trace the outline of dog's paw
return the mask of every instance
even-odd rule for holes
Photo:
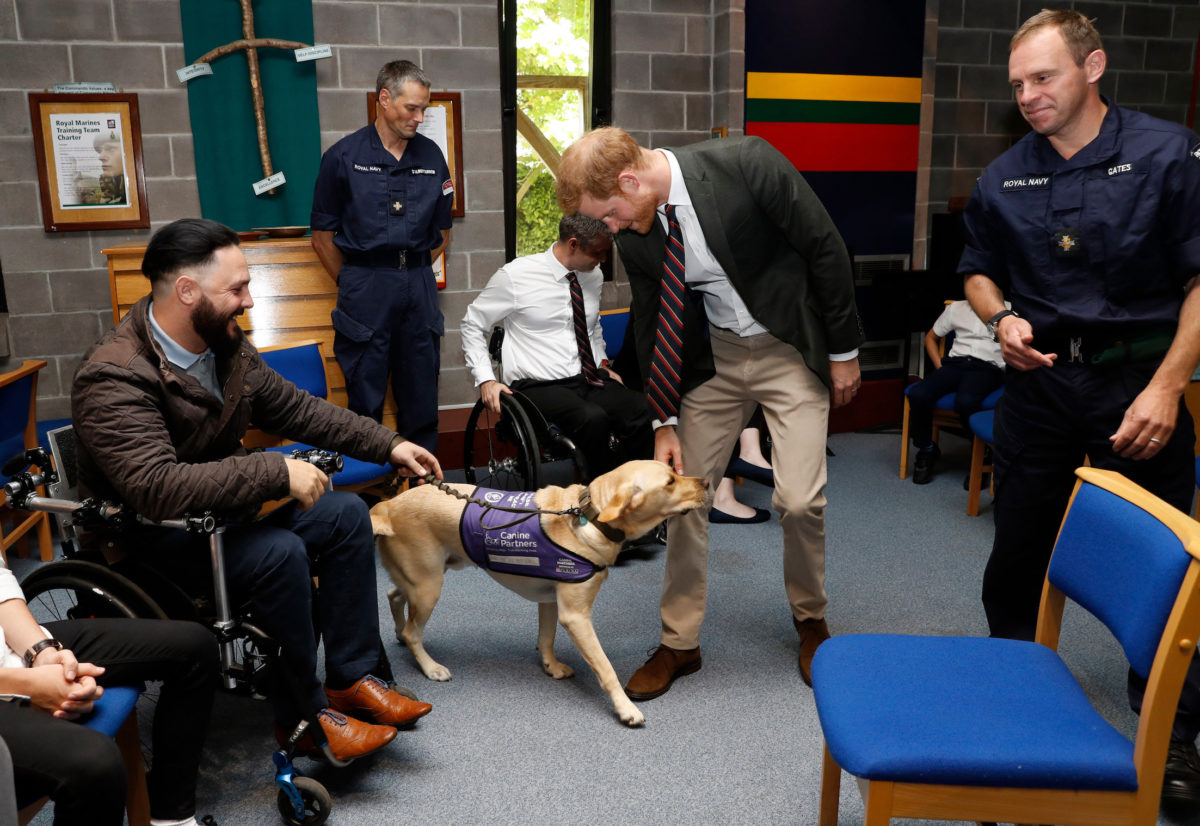
[[[617,711],[618,715],[622,722],[631,727],[642,726],[645,722],[645,717],[641,711],[635,705],[631,704],[626,708],[619,708]]]
[[[552,663],[543,662],[542,665],[544,672],[556,680],[566,679],[574,676],[574,670],[569,666],[563,663],[557,661]]]
[[[430,667],[424,670],[425,676],[429,679],[435,681],[448,681],[452,679],[451,671],[444,666],[435,663]]]

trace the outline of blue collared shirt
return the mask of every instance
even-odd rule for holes
[[[436,143],[419,133],[409,141],[399,161],[384,147],[373,122],[342,139],[323,154],[315,186],[310,222],[313,230],[335,232],[334,243],[346,255],[393,249],[432,250],[442,243],[442,230],[451,228],[454,188],[445,158]]]
[[[168,361],[199,381],[201,385],[219,399],[223,397],[216,373],[215,354],[207,347],[204,352],[197,354],[191,352],[175,341],[159,326],[154,316],[153,303],[148,307],[148,319],[153,338],[161,346]]]

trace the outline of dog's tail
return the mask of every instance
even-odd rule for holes
[[[373,533],[376,536],[394,536],[394,530],[391,519],[389,515],[390,504],[390,500],[384,500],[373,506],[370,510],[370,515]]]

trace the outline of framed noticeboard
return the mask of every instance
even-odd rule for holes
[[[463,217],[465,213],[463,182],[462,141],[462,109],[461,92],[431,92],[429,105],[425,113],[425,120],[418,128],[418,132],[431,139],[441,148],[446,159],[455,189],[452,211],[453,217]],[[374,122],[376,116],[377,94],[369,91],[367,97],[368,123]]]
[[[62,94],[30,93],[29,103],[39,182],[44,229],[49,232],[144,228],[150,225],[145,186],[137,95],[133,94]]]

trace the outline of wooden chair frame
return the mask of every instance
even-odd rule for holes
[[[988,444],[977,435],[973,436],[971,465],[969,473],[967,516],[975,516],[979,515],[979,510],[982,487],[982,477],[984,473],[992,474],[989,480],[989,491],[994,498],[995,492],[995,480],[993,472],[993,463],[984,461]]]
[[[866,811],[865,826],[882,826],[895,817],[1006,823],[1052,823],[1064,826],[1152,826],[1156,822],[1170,734],[1178,698],[1200,634],[1200,524],[1114,472],[1080,467],[1076,472],[1080,479],[1124,498],[1148,512],[1179,537],[1182,545],[1192,558],[1164,630],[1151,669],[1134,742],[1134,759],[1138,780],[1137,791],[1108,791],[983,787],[861,780]],[[1066,596],[1046,579],[1044,585],[1035,637],[1036,641],[1057,651]],[[819,823],[823,826],[836,826],[841,769],[824,745]],[[1071,502],[1080,489],[1077,483]]]
[[[55,549],[50,526],[50,514],[45,512],[25,512],[9,511],[3,515],[6,522],[10,517],[16,525],[11,531],[0,530],[0,558],[6,559],[8,550],[19,543],[18,555],[28,556],[28,534],[35,530],[42,561],[49,561],[54,558]],[[0,388],[30,376],[32,380],[27,422],[24,430],[23,445],[27,449],[37,446],[37,415],[36,411],[38,372],[48,365],[45,360],[26,360],[20,368],[0,376]],[[44,496],[44,487],[38,487],[38,494]],[[0,462],[6,462],[11,456],[0,457]]]

